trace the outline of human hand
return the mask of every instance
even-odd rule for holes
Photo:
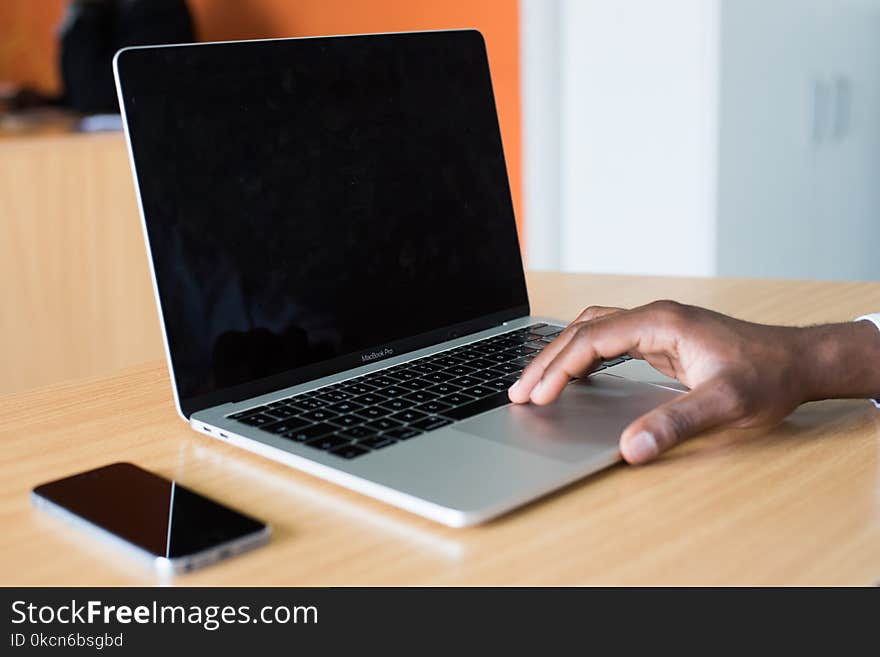
[[[646,463],[681,441],[709,429],[722,426],[742,428],[774,425],[805,401],[836,396],[867,396],[880,391],[880,337],[873,325],[863,322],[803,328],[762,325],[738,320],[713,311],[662,300],[631,310],[590,306],[529,364],[508,393],[512,402],[545,405],[557,399],[571,378],[585,375],[600,362],[625,354],[645,360],[658,370],[681,381],[692,390],[636,419],[622,432],[620,446],[622,455],[630,463]],[[873,368],[863,365],[873,357]]]

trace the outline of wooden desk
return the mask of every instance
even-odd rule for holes
[[[176,580],[180,584],[336,585],[415,584],[871,584],[880,579],[880,412],[863,401],[824,402],[806,406],[770,434],[722,433],[687,442],[650,467],[615,467],[485,526],[461,530],[448,529],[193,432],[176,416],[164,364],[155,362],[110,377],[57,385],[0,399],[3,476],[0,482],[0,584],[150,584],[158,580],[126,557],[29,506],[28,491],[36,483],[116,460],[130,460],[270,521],[276,532],[271,546]],[[587,303],[634,305],[662,296],[697,303],[754,320],[797,323],[843,320],[880,308],[880,284],[785,282],[532,274],[529,281],[535,312],[569,319]]]

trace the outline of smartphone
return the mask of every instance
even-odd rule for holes
[[[33,489],[31,498],[35,505],[127,548],[137,556],[150,562],[160,574],[177,574],[189,571],[254,548],[267,542],[272,531],[267,524],[209,499],[189,489],[130,463],[119,462],[43,484]]]

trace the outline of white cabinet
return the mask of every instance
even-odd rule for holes
[[[880,280],[880,11],[871,3],[842,0],[730,0],[722,3],[721,36],[717,211],[713,218],[717,225],[716,272],[722,275]]]
[[[857,0],[522,0],[526,229],[527,256],[531,267],[584,271],[880,280],[880,2]],[[540,87],[539,101],[529,94]],[[559,83],[548,87],[548,75]],[[558,169],[558,179],[546,174]]]

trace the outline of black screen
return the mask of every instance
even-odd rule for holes
[[[210,500],[180,485],[128,463],[116,463],[36,487],[34,493],[156,556],[171,558],[187,556],[263,530],[265,525],[259,521]]]
[[[188,409],[245,397],[242,390],[258,395],[257,382],[285,385],[366,362],[370,354],[392,355],[440,340],[439,331],[453,327],[480,330],[488,319],[508,319],[523,313],[527,300],[514,218],[484,43],[477,31],[302,39],[125,50],[118,59],[119,76],[178,395]]]

